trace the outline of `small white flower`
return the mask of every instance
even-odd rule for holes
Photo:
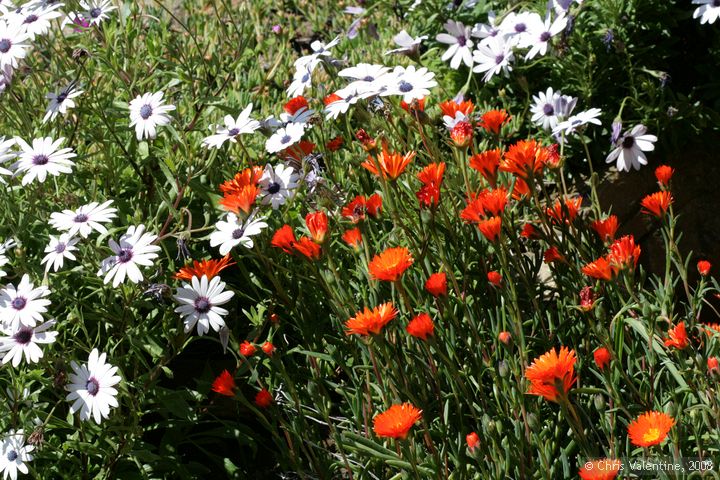
[[[563,132],[566,136],[571,134],[581,127],[589,123],[601,125],[601,121],[596,118],[601,114],[601,110],[597,108],[592,108],[590,109],[579,113],[570,117],[566,120],[560,123],[553,129],[553,133],[557,135]]]
[[[71,83],[57,93],[53,92],[46,95],[46,97],[49,101],[46,113],[43,119],[43,123],[54,120],[58,114],[65,115],[68,109],[76,107],[73,99],[83,93],[83,90],[75,90],[75,85]]]
[[[320,61],[322,57],[330,56],[330,50],[338,44],[341,38],[337,37],[327,44],[317,40],[311,43],[312,53],[299,58],[294,63],[295,69],[307,68],[311,73],[315,67]]]
[[[85,10],[79,14],[92,25],[98,25],[105,19],[109,18],[108,13],[111,11],[116,9],[117,7],[113,6],[109,0],[97,0],[85,1],[81,0],[79,3],[81,7]]]
[[[551,39],[565,29],[567,25],[567,17],[564,15],[559,15],[552,22],[549,13],[544,22],[535,23],[530,29],[526,46],[531,46],[525,57],[526,60],[532,59],[539,54],[543,57],[547,52],[548,46]]]
[[[540,92],[533,97],[534,103],[531,107],[532,116],[531,119],[534,123],[540,126],[545,130],[552,130],[556,127],[558,123],[566,118],[572,110],[577,100],[567,96],[563,96],[560,92],[554,92],[551,86],[544,92]]]
[[[326,115],[326,119],[336,119],[339,115],[347,112],[351,105],[355,104],[359,100],[361,99],[361,95],[355,85],[358,82],[353,82],[353,83],[334,93],[340,98],[326,105],[324,111]]]
[[[4,66],[0,65],[0,93],[3,93],[10,84],[11,84],[13,76],[14,71],[12,65],[6,65]]]
[[[473,28],[471,34],[473,37],[483,39],[490,37],[494,37],[500,33],[499,25],[496,24],[496,15],[494,11],[488,11],[488,24],[477,23]]]
[[[304,91],[312,86],[312,71],[307,65],[302,67],[297,67],[291,83],[287,90],[288,97],[294,97],[303,95]]]
[[[4,277],[8,273],[1,269],[5,265],[9,263],[9,260],[6,255],[8,249],[13,247],[16,245],[15,241],[11,239],[4,242],[0,244],[0,278]]]
[[[400,95],[406,103],[410,103],[416,99],[421,99],[429,95],[430,91],[429,89],[437,86],[437,82],[434,80],[435,74],[424,67],[417,69],[411,65],[406,68],[401,66],[396,67],[388,79],[387,89],[380,96],[395,95]]]
[[[0,16],[1,16],[16,8],[13,2],[9,0],[0,0]]]
[[[285,204],[286,200],[293,197],[298,184],[299,177],[292,167],[279,164],[273,168],[271,164],[267,164],[261,177],[258,182],[261,189],[260,195],[262,198],[261,203],[265,205],[271,204],[273,209],[277,210],[279,206]]]
[[[384,53],[385,55],[394,54],[404,54],[409,56],[416,55],[422,42],[429,37],[425,35],[414,38],[404,30],[403,30],[393,37],[394,43],[400,47],[398,48],[390,50]]]
[[[47,311],[47,307],[52,302],[44,298],[50,294],[50,290],[46,287],[42,285],[35,288],[28,275],[24,274],[17,288],[12,284],[7,284],[4,289],[0,290],[0,323],[4,329],[17,330],[21,325],[33,327],[38,323],[43,321],[42,314]]]
[[[47,34],[51,27],[51,20],[61,17],[62,13],[56,10],[62,6],[61,2],[56,4],[40,5],[35,6],[31,4],[22,7],[12,12],[8,16],[8,21],[21,25],[30,40],[35,40],[36,35],[43,35]]]
[[[71,366],[75,372],[69,375],[70,384],[65,387],[70,393],[66,396],[66,400],[73,403],[70,408],[71,414],[80,411],[81,420],[86,421],[93,417],[96,423],[100,424],[103,418],[109,418],[110,407],[117,407],[118,403],[116,397],[118,393],[115,387],[121,380],[121,376],[116,375],[118,368],[105,362],[106,357],[105,353],[100,354],[97,349],[93,349],[89,356],[88,364],[78,365],[75,361],[71,361]]]
[[[21,23],[9,22],[0,17],[0,67],[4,67],[8,66],[14,69],[18,67],[18,60],[24,58],[30,45],[24,42],[28,39],[28,35],[25,31]]]
[[[231,249],[240,244],[249,249],[253,248],[254,243],[251,237],[260,233],[268,225],[263,220],[250,218],[244,223],[239,221],[238,217],[232,213],[228,213],[225,220],[218,221],[216,224],[216,230],[210,235],[210,244],[212,247],[219,246],[219,251],[221,255],[225,255],[229,253]]]
[[[235,120],[230,114],[224,117],[225,126],[210,127],[216,131],[215,134],[205,138],[203,141],[203,146],[213,148],[211,147],[220,148],[225,141],[229,141],[233,143],[237,143],[237,137],[242,134],[250,134],[260,128],[260,122],[249,117],[252,110],[253,105],[251,102],[238,116]]]
[[[606,163],[611,163],[617,160],[616,168],[620,171],[630,171],[631,167],[636,170],[640,169],[641,165],[647,165],[647,157],[643,152],[654,151],[654,143],[658,138],[654,135],[646,134],[647,130],[644,125],[640,124],[634,127],[617,140],[616,147],[606,158]]]
[[[73,238],[64,233],[63,235],[56,237],[51,235],[49,244],[44,251],[47,255],[42,259],[41,264],[46,264],[45,271],[49,272],[51,267],[55,273],[62,267],[66,258],[73,261],[77,259],[72,252],[78,249],[74,246],[79,242],[79,238]]]
[[[700,23],[703,24],[707,23],[712,24],[720,17],[720,2],[717,0],[693,0],[692,4],[700,5],[693,13],[693,18],[696,18],[700,17]]]
[[[11,139],[5,140],[5,137],[0,137],[0,165],[1,165],[14,158],[15,154],[11,149],[15,144],[15,140]],[[6,183],[2,176],[3,175],[12,175],[11,171],[4,168],[0,167],[0,183]]]
[[[282,112],[280,115],[280,120],[284,126],[291,124],[296,124],[301,125],[305,129],[310,126],[308,122],[312,119],[315,111],[304,106],[297,109],[294,113]]]
[[[114,202],[111,199],[101,204],[94,202],[82,206],[75,210],[64,210],[61,212],[55,212],[51,214],[49,223],[57,230],[67,232],[67,235],[71,237],[77,234],[86,239],[93,230],[103,234],[107,233],[107,229],[102,224],[110,221],[118,215],[116,215],[117,209],[108,206]]]
[[[226,285],[217,275],[210,280],[204,275],[199,279],[194,275],[191,279],[191,284],[184,283],[173,298],[182,305],[174,310],[183,317],[185,334],[189,332],[197,325],[197,333],[202,336],[211,328],[215,331],[219,331],[226,325],[222,317],[228,314],[228,310],[218,307],[228,302],[234,296],[234,292],[225,290]]]
[[[101,276],[105,275],[104,284],[108,283],[112,280],[114,288],[125,280],[126,274],[132,283],[139,283],[143,277],[138,265],[148,267],[153,265],[152,259],[157,258],[160,247],[151,243],[157,239],[156,235],[149,233],[145,233],[145,226],[130,226],[125,234],[121,236],[118,244],[110,238],[109,245],[114,254],[102,261],[101,266],[97,274]]]
[[[386,66],[374,64],[360,63],[355,66],[343,69],[337,75],[354,80],[346,87],[356,89],[361,98],[367,98],[371,96],[380,94],[386,87],[386,76],[390,69]]]
[[[175,106],[171,105],[165,105],[163,99],[164,92],[160,91],[153,93],[146,93],[129,102],[131,123],[130,128],[135,127],[137,140],[145,138],[152,139],[156,138],[156,127],[166,125],[172,121],[167,112],[175,110]]]
[[[77,155],[69,148],[58,149],[65,139],[61,138],[55,141],[50,137],[33,139],[31,146],[19,137],[15,137],[15,141],[22,150],[18,155],[18,159],[11,167],[18,173],[26,172],[22,180],[22,185],[27,185],[37,178],[40,183],[44,182],[48,174],[58,176],[62,173],[71,173],[75,163],[69,159]]]
[[[303,124],[291,123],[284,127],[276,130],[267,140],[265,146],[267,153],[276,153],[289,147],[301,140],[305,132],[305,127]]]
[[[458,69],[461,62],[471,68],[473,64],[473,58],[472,49],[474,45],[473,41],[470,39],[471,35],[471,28],[466,26],[461,22],[449,20],[443,25],[448,33],[441,33],[437,35],[436,40],[450,46],[442,56],[442,60],[446,61],[450,60],[450,67],[453,69]]]
[[[28,468],[26,463],[32,461],[34,457],[28,453],[34,450],[34,445],[25,445],[23,429],[16,432],[12,432],[3,439],[0,445],[0,472],[3,472],[3,478],[6,480],[9,478],[16,480],[18,471],[24,474],[28,474]]]
[[[55,342],[58,332],[49,332],[47,330],[55,325],[55,320],[51,320],[34,327],[29,327],[24,325],[20,325],[15,329],[3,329],[3,334],[8,336],[0,336],[0,352],[7,352],[2,359],[2,365],[6,364],[12,360],[13,367],[18,367],[24,354],[27,363],[37,363],[43,356],[43,352],[38,344],[49,344]]]
[[[505,16],[499,27],[500,33],[505,35],[511,45],[523,48],[527,47],[531,41],[531,37],[530,32],[534,29],[539,28],[542,24],[542,19],[536,12],[512,12]]]
[[[474,60],[476,64],[472,71],[477,73],[486,72],[482,79],[487,82],[495,75],[505,72],[505,74],[512,70],[511,62],[514,60],[514,55],[512,50],[512,46],[502,34],[494,37],[488,37],[479,44],[478,48],[474,52]]]

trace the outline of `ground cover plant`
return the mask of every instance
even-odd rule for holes
[[[720,109],[716,68],[720,63],[719,4],[712,0],[657,2],[646,0],[331,2],[194,1],[118,2],[104,0],[7,2],[0,0],[0,393],[0,470],[5,478],[418,478],[717,478],[720,459],[720,348],[719,289],[711,262],[717,260],[716,236],[700,251],[686,247],[687,238],[712,227],[684,223],[683,196],[710,183],[709,212],[717,205],[711,163],[695,166],[713,155]],[[681,464],[684,470],[643,472],[636,462]]]

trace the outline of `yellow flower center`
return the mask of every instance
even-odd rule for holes
[[[649,428],[643,435],[643,441],[648,443],[653,442],[657,442],[661,437],[661,433],[659,429],[657,428]]]

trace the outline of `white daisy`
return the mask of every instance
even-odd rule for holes
[[[335,93],[339,98],[326,105],[324,111],[326,115],[326,119],[336,119],[339,115],[347,112],[351,105],[355,104],[359,100],[361,99],[361,95],[355,85],[358,82],[353,82],[353,83],[335,92]]]
[[[292,167],[279,164],[273,168],[271,164],[267,164],[261,177],[258,183],[261,189],[260,195],[262,198],[261,203],[265,205],[271,204],[273,209],[277,210],[279,206],[285,204],[286,200],[292,198],[298,185],[299,176],[297,175]]]
[[[488,37],[479,44],[478,48],[474,52],[474,60],[476,64],[472,71],[478,73],[485,72],[483,79],[486,83],[494,76],[503,72],[507,73],[512,70],[511,62],[515,59],[512,50],[512,46],[502,34],[494,37]]]
[[[578,130],[581,127],[589,123],[601,125],[601,121],[596,118],[601,114],[601,110],[597,108],[592,108],[590,109],[579,113],[570,117],[566,120],[558,124],[553,130],[554,134],[558,135],[562,132],[567,136]]]
[[[497,36],[500,32],[499,25],[496,24],[496,15],[494,11],[488,11],[488,24],[476,23],[471,32],[471,35],[476,38],[484,39],[489,37],[493,37]]]
[[[260,128],[260,122],[249,117],[253,106],[251,102],[238,116],[236,119],[229,115],[224,116],[225,127],[217,126],[210,128],[216,130],[215,134],[205,138],[202,143],[206,147],[211,147],[220,148],[225,141],[229,141],[233,143],[237,142],[237,137],[242,134],[250,134]]]
[[[447,115],[443,115],[443,121],[447,129],[450,131],[458,124],[462,122],[469,122],[468,118],[462,111],[456,111],[454,118]]]
[[[703,24],[707,23],[712,24],[720,17],[720,1],[716,0],[693,0],[692,4],[700,5],[693,13],[693,18],[697,18],[700,17],[700,23]]]
[[[449,45],[448,49],[444,53],[441,58],[444,62],[450,60],[450,67],[453,69],[458,69],[461,62],[467,66],[472,68],[473,62],[472,48],[475,45],[471,39],[471,28],[466,26],[461,22],[449,20],[443,25],[448,33],[441,33],[437,35],[436,40],[441,43]]]
[[[117,7],[113,6],[109,0],[95,0],[87,1],[81,0],[79,3],[81,7],[85,10],[79,14],[92,25],[98,25],[105,19],[109,18],[108,13],[111,11],[116,9]]]
[[[386,74],[391,70],[387,67],[382,65],[364,63],[360,63],[352,67],[346,68],[337,73],[339,76],[353,80],[348,86],[356,89],[361,98],[366,98],[381,93],[386,87]]]
[[[531,106],[531,111],[532,115],[531,120],[536,124],[540,126],[545,130],[552,130],[558,123],[558,113],[556,110],[556,105],[561,96],[559,92],[554,92],[551,86],[549,87],[546,92],[540,92],[536,95],[532,97],[535,103]]]
[[[138,266],[152,267],[152,260],[158,257],[157,253],[161,248],[151,243],[157,239],[155,234],[145,233],[145,226],[141,225],[129,227],[126,233],[121,236],[118,244],[110,238],[109,245],[114,254],[104,259],[98,272],[98,276],[105,275],[104,284],[108,283],[112,280],[114,288],[125,280],[126,275],[134,284],[142,280],[143,276]]]
[[[8,0],[0,0],[0,16],[6,14],[11,10],[15,9],[16,8],[12,1]]]
[[[3,472],[3,478],[6,480],[9,478],[16,480],[18,471],[24,474],[28,474],[28,468],[26,463],[32,461],[34,457],[28,453],[34,450],[34,445],[25,445],[25,442],[23,430],[19,430],[15,432],[12,432],[2,440],[2,444],[0,444],[0,472]]]
[[[313,41],[311,44],[312,53],[299,58],[294,62],[294,66],[298,69],[307,68],[311,73],[315,67],[320,61],[322,57],[330,56],[330,50],[338,44],[340,40],[339,36],[327,44],[326,44],[318,40]]]
[[[388,77],[387,89],[380,96],[395,95],[401,95],[406,103],[410,103],[416,99],[421,99],[429,95],[430,91],[429,89],[437,86],[437,82],[434,80],[435,74],[424,67],[417,69],[411,65],[406,68],[401,66],[396,66],[392,73],[392,77]]]
[[[530,32],[542,25],[542,19],[536,12],[511,12],[505,16],[499,27],[500,33],[506,35],[508,42],[512,45],[516,45],[521,48],[525,48],[530,44],[531,40]]]
[[[44,298],[50,294],[50,290],[46,287],[41,285],[35,289],[28,275],[24,274],[17,288],[12,284],[7,284],[0,292],[0,323],[4,329],[17,330],[21,325],[33,327],[38,323],[43,321],[42,314],[47,311],[47,307],[52,302]]]
[[[8,64],[4,66],[0,65],[0,93],[3,93],[10,85],[12,81],[14,71],[12,66]]]
[[[57,115],[60,114],[65,115],[68,109],[76,107],[73,99],[84,92],[81,90],[77,90],[72,82],[71,83],[57,93],[53,92],[46,95],[46,97],[49,101],[46,113],[43,119],[43,123],[54,120]]]
[[[45,273],[49,272],[51,267],[55,273],[63,266],[65,257],[66,258],[73,261],[77,259],[72,252],[78,249],[74,246],[79,242],[79,238],[73,238],[65,234],[58,237],[50,235],[50,241],[44,252],[48,255],[45,255],[40,264],[46,264]]]
[[[147,93],[137,97],[129,103],[131,120],[130,127],[135,127],[137,140],[145,138],[154,139],[156,136],[156,127],[166,125],[172,121],[167,112],[175,110],[175,106],[171,105],[165,105],[163,99],[164,92],[159,91],[154,93]]]
[[[8,336],[0,336],[0,352],[7,352],[1,361],[3,365],[11,361],[14,368],[18,367],[24,354],[27,363],[37,363],[43,356],[43,351],[37,344],[49,344],[55,342],[58,332],[49,332],[47,330],[55,325],[55,320],[51,320],[33,328],[24,325],[20,325],[15,329],[3,329],[3,334]]]
[[[13,247],[17,244],[13,239],[0,243],[0,278],[4,277],[7,273],[1,268],[5,265],[9,263],[9,260],[6,255],[8,249]]]
[[[0,165],[1,165],[14,158],[16,154],[12,150],[12,148],[15,144],[15,140],[11,139],[5,140],[5,137],[0,137]],[[4,168],[0,167],[0,183],[6,183],[2,177],[2,175],[12,175],[11,171]]]
[[[65,139],[61,138],[55,141],[50,137],[40,138],[34,139],[31,146],[19,137],[15,137],[15,141],[22,150],[18,155],[18,159],[11,167],[18,173],[26,172],[22,180],[22,185],[27,185],[37,178],[40,183],[44,182],[48,174],[55,176],[65,173],[71,173],[75,163],[69,159],[77,155],[69,148],[57,149]]]
[[[293,80],[287,90],[288,97],[294,97],[303,95],[304,91],[312,86],[312,71],[306,66],[297,68],[293,76]]]
[[[118,368],[105,362],[106,357],[105,353],[100,354],[97,349],[93,349],[89,356],[88,363],[79,366],[75,361],[70,362],[74,372],[69,375],[70,384],[65,387],[70,393],[66,396],[66,400],[73,403],[70,408],[71,414],[80,411],[81,421],[89,420],[92,416],[97,424],[101,424],[101,419],[109,417],[110,407],[118,407],[116,396],[119,392],[113,387],[121,381],[121,377],[116,375]]]
[[[552,22],[549,13],[543,22],[534,23],[529,32],[527,45],[530,49],[524,58],[528,60],[539,54],[543,57],[547,52],[548,46],[551,39],[565,29],[567,25],[567,17],[564,15],[559,15]]]
[[[630,171],[631,167],[636,170],[640,169],[641,165],[647,165],[647,157],[643,152],[654,151],[654,144],[657,140],[657,136],[646,134],[647,130],[644,125],[640,124],[634,127],[617,140],[615,149],[606,157],[606,163],[610,163],[617,161],[616,168],[620,171]]]
[[[583,0],[553,0],[553,6],[557,14],[563,14],[568,12],[573,3],[582,4]]]
[[[61,212],[55,212],[51,214],[49,223],[57,230],[67,232],[67,235],[71,237],[77,234],[86,239],[93,230],[103,234],[107,233],[107,229],[101,224],[109,222],[116,217],[117,208],[108,207],[113,203],[113,200],[109,200],[101,204],[94,202],[82,206],[75,210],[64,210]]]
[[[306,129],[309,125],[311,119],[315,112],[316,111],[303,106],[293,113],[283,112],[280,115],[280,120],[283,125],[286,126],[290,124],[298,124],[302,126]]]
[[[225,220],[218,221],[216,224],[216,230],[210,235],[210,244],[212,247],[219,246],[219,251],[221,255],[225,255],[229,253],[231,249],[240,244],[249,249],[253,247],[254,243],[251,237],[260,233],[263,229],[267,227],[267,223],[259,219],[257,220],[250,218],[244,222],[240,222],[237,216],[232,213],[228,213]]]
[[[175,309],[183,318],[185,334],[189,332],[197,325],[197,333],[202,336],[211,328],[215,331],[220,331],[226,324],[221,316],[227,315],[228,311],[218,306],[229,302],[235,292],[225,290],[226,285],[217,275],[208,281],[208,277],[204,275],[200,278],[193,276],[190,284],[184,283],[173,298],[182,305]]]
[[[28,39],[28,35],[25,31],[21,23],[7,21],[0,17],[0,67],[4,67],[8,66],[14,68],[18,68],[18,60],[24,58],[30,45],[24,42]]]
[[[420,36],[415,38],[410,35],[404,30],[396,34],[393,38],[394,43],[400,48],[392,49],[384,53],[385,55],[394,54],[404,54],[410,56],[416,55],[418,53],[421,43],[429,37],[426,35]]]
[[[269,153],[275,153],[287,148],[301,140],[305,131],[305,127],[303,124],[291,123],[284,127],[276,130],[267,140],[265,144],[266,151]]]
[[[45,35],[51,29],[51,20],[61,17],[62,13],[57,10],[63,4],[57,3],[49,5],[25,6],[14,11],[8,17],[8,21],[17,23],[21,25],[30,40],[34,40],[37,35]]]

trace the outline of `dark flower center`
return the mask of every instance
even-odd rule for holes
[[[120,263],[126,263],[130,261],[133,257],[133,254],[132,249],[128,248],[126,249],[122,249],[118,252],[117,256],[119,264]]]
[[[228,131],[228,135],[233,137],[239,134],[240,130],[237,128],[233,128]]]
[[[399,83],[398,87],[401,92],[405,93],[409,92],[413,89],[413,85],[403,80]]]
[[[0,39],[0,53],[7,53],[10,49],[12,46],[11,40],[7,39]]]
[[[499,54],[501,55],[497,55],[495,59],[496,64],[501,64],[504,60],[505,58],[503,54]]]
[[[281,189],[281,188],[280,184],[276,182],[273,182],[269,184],[267,189],[268,193],[273,194],[274,194],[278,193]]]
[[[32,329],[27,327],[23,327],[17,331],[13,336],[14,340],[18,343],[23,345],[27,345],[30,341],[32,337],[33,333]]]
[[[76,215],[73,220],[77,223],[84,223],[88,221],[89,219],[88,215],[82,213]]]
[[[625,149],[629,149],[633,147],[635,143],[635,138],[631,136],[627,136],[623,138],[622,147]]]
[[[292,140],[291,136],[287,135],[286,135],[281,138],[281,142],[282,144],[286,144],[290,142]]]
[[[372,76],[369,75],[365,77],[362,80],[366,82],[371,82],[375,80],[376,79]]]
[[[66,244],[61,242],[56,245],[55,250],[56,253],[63,253],[66,249]]]
[[[554,109],[553,105],[548,103],[549,104],[545,104],[543,108],[543,113],[548,116],[550,116],[554,114]]]
[[[712,5],[714,7],[720,7],[720,0],[713,0]]]
[[[34,14],[30,14],[29,17],[28,15],[24,21],[25,24],[29,24],[34,22],[38,20],[38,16]]]
[[[239,229],[235,229],[232,233],[232,238],[236,240],[237,240],[243,237],[244,233],[244,229],[242,228],[237,228]]]
[[[38,154],[40,155],[35,155],[32,159],[32,163],[35,165],[39,166],[46,165],[49,161],[49,157],[43,154]]]
[[[144,104],[140,109],[140,116],[144,119],[146,120],[152,115],[153,111],[151,106],[147,104]]]
[[[456,37],[458,45],[462,47],[466,45],[467,38],[466,40],[465,36],[459,36],[457,37]]]
[[[15,310],[21,310],[25,307],[27,303],[27,299],[23,297],[17,297],[12,300],[11,305]]]
[[[551,36],[552,35],[548,32],[544,32],[540,34],[540,39],[542,42],[546,42],[550,40]]]
[[[202,314],[206,313],[211,310],[212,305],[207,297],[198,297],[194,303],[195,309],[197,312]]]
[[[91,377],[87,380],[86,385],[86,389],[89,394],[94,396],[98,394],[100,386],[98,380],[93,377]]]
[[[7,453],[7,460],[11,462],[13,462],[17,459],[18,455],[16,451],[14,450],[12,450]]]
[[[96,7],[96,8],[91,9],[89,13],[92,18],[96,18],[100,16],[102,12],[102,10],[101,9]]]
[[[64,102],[64,100],[66,100],[68,95],[67,92],[61,92],[57,97],[57,102],[60,103]]]
[[[515,30],[517,33],[521,33],[526,31],[527,28],[525,24],[523,23],[519,23],[515,25]]]
[[[304,83],[308,82],[310,78],[310,74],[308,73],[304,73],[306,74],[302,76],[301,82]]]

